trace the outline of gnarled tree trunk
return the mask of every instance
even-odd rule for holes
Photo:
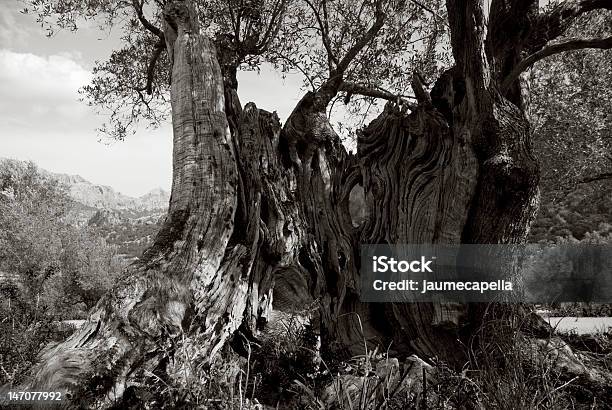
[[[68,389],[102,404],[118,397],[145,370],[162,371],[182,335],[199,335],[198,355],[205,362],[214,360],[216,352],[236,333],[247,340],[264,324],[271,308],[292,309],[316,301],[319,307],[324,350],[352,354],[363,350],[363,340],[386,347],[392,342],[394,353],[437,357],[459,367],[468,359],[460,344],[479,323],[483,311],[477,306],[443,305],[438,303],[366,304],[359,300],[359,245],[365,243],[514,243],[524,240],[538,205],[538,169],[530,151],[528,123],[514,92],[504,94],[497,86],[512,66],[499,72],[486,50],[483,12],[480,1],[448,1],[455,65],[440,77],[430,95],[419,91],[420,105],[410,113],[391,105],[359,135],[357,155],[347,153],[329,123],[324,109],[340,88],[341,76],[303,97],[282,128],[276,115],[259,109],[251,103],[242,108],[234,84],[225,84],[213,44],[201,31],[190,2],[174,1],[165,9],[165,36],[172,63],[173,183],[169,212],[159,235],[142,260],[128,267],[125,279],[98,303],[86,324],[63,343],[47,350],[34,368],[30,384],[38,390]],[[355,227],[349,211],[350,192],[358,184],[364,187],[367,219]]]
[[[146,251],[142,259],[127,268],[124,279],[96,305],[85,324],[66,341],[44,352],[39,364],[34,367],[29,385],[38,389],[64,389],[74,392],[76,398],[89,397],[94,401],[107,402],[122,396],[129,379],[135,376],[136,371],[153,370],[159,366],[166,352],[173,350],[174,340],[196,319],[206,342],[201,354],[213,356],[241,323],[251,285],[247,274],[255,260],[250,249],[239,243],[230,244],[238,200],[238,163],[226,116],[223,81],[213,42],[201,33],[195,12],[188,3],[176,2],[165,9],[167,47],[172,59],[172,117],[174,138],[173,161],[173,183],[168,215],[152,247]]]

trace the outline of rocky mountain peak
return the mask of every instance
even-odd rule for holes
[[[106,185],[95,184],[78,175],[73,175],[61,173],[55,173],[39,168],[40,173],[58,181],[67,187],[69,194],[73,200],[85,206],[102,210],[117,210],[135,212],[143,212],[163,209],[167,208],[170,196],[169,192],[159,187],[154,189],[139,197],[134,197],[123,194]],[[10,159],[0,158],[0,163],[10,163],[12,167],[27,167],[29,162]]]

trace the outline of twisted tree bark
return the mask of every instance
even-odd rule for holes
[[[462,345],[482,320],[483,310],[480,306],[445,305],[437,303],[367,304],[359,300],[359,244],[368,243],[517,243],[524,240],[538,205],[538,169],[529,144],[529,126],[520,101],[520,84],[515,82],[505,95],[499,88],[517,55],[487,45],[482,1],[448,0],[455,66],[440,77],[429,96],[420,88],[421,104],[410,113],[391,105],[359,135],[357,155],[347,153],[326,117],[326,107],[342,86],[342,74],[330,79],[319,91],[305,94],[282,128],[277,116],[248,103],[243,110],[236,92],[235,71],[222,73],[212,41],[201,33],[192,2],[175,0],[166,7],[164,34],[172,63],[173,185],[168,215],[154,243],[142,259],[128,268],[124,279],[96,305],[86,324],[63,343],[47,350],[32,371],[30,385],[38,390],[66,389],[103,406],[121,397],[127,387],[145,371],[162,372],[182,336],[199,335],[198,355],[204,363],[214,360],[217,352],[237,332],[240,340],[252,338],[266,322],[271,308],[297,309],[314,301],[319,305],[324,351],[347,354],[363,353],[363,340],[386,347],[391,343],[394,355],[416,353],[424,357],[437,357],[459,368],[468,360]],[[349,211],[349,194],[359,184],[365,192],[365,221],[356,227]]]
[[[174,137],[172,193],[167,217],[154,243],[141,260],[128,267],[123,280],[95,306],[86,324],[63,343],[47,350],[33,370],[30,385],[37,388],[64,389],[75,392],[75,397],[89,397],[96,402],[107,403],[121,397],[135,371],[153,370],[159,365],[164,353],[173,350],[174,339],[186,329],[196,313],[207,343],[202,348],[203,354],[213,356],[242,321],[250,285],[245,272],[254,264],[249,249],[239,243],[228,246],[234,227],[238,188],[238,165],[224,109],[224,86],[213,43],[200,33],[199,23],[190,2],[174,2],[165,9],[167,46],[172,59],[172,117]]]

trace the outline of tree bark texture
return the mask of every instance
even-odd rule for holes
[[[236,155],[225,113],[224,86],[213,43],[199,32],[199,24],[189,3],[176,2],[165,9],[166,37],[172,60],[172,117],[174,138],[173,161],[173,183],[168,215],[154,243],[141,260],[133,264],[126,270],[124,279],[95,306],[85,325],[64,342],[47,350],[33,370],[30,385],[42,389],[65,389],[75,392],[75,397],[90,397],[93,402],[108,403],[123,395],[128,380],[138,372],[157,369],[165,352],[172,351],[176,339],[192,321],[197,321],[207,346],[201,346],[203,354],[213,356],[242,321],[250,285],[245,273],[253,263],[247,248],[239,244],[228,246],[234,227],[239,181]]]
[[[440,77],[428,98],[410,113],[391,105],[359,135],[357,154],[348,154],[326,117],[326,107],[339,88],[341,80],[304,95],[282,128],[277,116],[250,103],[242,109],[234,84],[224,84],[224,77],[212,41],[201,33],[190,1],[174,1],[166,8],[164,32],[172,62],[173,182],[169,212],[154,244],[141,260],[127,268],[125,279],[97,304],[85,325],[66,341],[47,350],[33,370],[30,385],[39,390],[63,389],[89,394],[93,403],[104,404],[122,396],[125,389],[145,371],[161,372],[184,336],[199,335],[198,357],[209,363],[230,339],[249,340],[265,325],[271,309],[298,310],[311,303],[318,306],[324,351],[349,355],[363,352],[364,340],[371,346],[391,347],[395,354],[416,353],[425,358],[437,357],[459,368],[468,359],[461,345],[483,316],[480,308],[436,303],[368,304],[359,301],[359,245],[376,243],[439,244],[476,243],[517,243],[524,240],[538,205],[538,169],[529,144],[529,124],[513,94],[502,95],[497,84],[503,76],[485,42],[486,33],[481,1],[448,0],[455,66]],[[358,184],[365,191],[365,220],[356,227],[349,211],[350,193]]]

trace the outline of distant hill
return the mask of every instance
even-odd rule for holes
[[[604,241],[612,242],[612,181],[608,180],[590,184],[581,184],[554,195],[550,193],[543,193],[539,214],[531,229],[529,242],[554,242],[560,240],[566,240],[572,242],[583,240],[596,235]]]
[[[166,208],[169,200],[169,193],[160,188],[155,189],[141,196],[136,198],[125,195],[108,186],[94,184],[77,175],[73,175],[50,173],[53,177],[69,187],[71,197],[76,201],[87,206],[98,209],[134,211],[138,212]]]
[[[98,232],[110,243],[118,246],[119,252],[130,258],[139,257],[147,246],[151,244],[159,228],[168,206],[170,193],[160,188],[154,189],[139,197],[132,197],[121,193],[108,186],[95,184],[78,175],[71,175],[52,172],[39,168],[40,173],[58,181],[65,186],[69,195],[74,202],[68,222],[75,225],[87,225]],[[12,167],[27,167],[28,162],[11,159],[0,158],[0,164],[9,162]]]
[[[105,185],[95,184],[85,179],[79,175],[72,175],[60,173],[54,173],[39,167],[40,173],[57,180],[68,188],[70,196],[77,202],[89,208],[138,212],[155,210],[167,208],[169,200],[170,194],[161,188],[156,188],[137,198],[122,194],[111,187]],[[17,167],[26,167],[29,162],[0,157],[0,163],[7,162]]]

